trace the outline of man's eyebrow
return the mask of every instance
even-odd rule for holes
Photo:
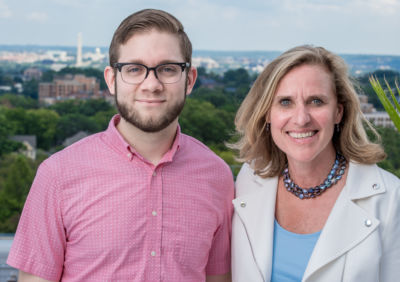
[[[148,67],[154,67],[162,64],[173,63],[180,63],[185,61],[183,60],[181,61],[169,59],[160,61],[158,64],[150,66],[144,63],[144,61],[140,59],[133,59],[131,60],[122,61],[119,63],[125,63],[140,64],[144,65]]]

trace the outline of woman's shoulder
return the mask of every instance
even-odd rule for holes
[[[397,176],[386,170],[381,168],[375,164],[368,165],[351,162],[350,165],[350,169],[347,181],[350,187],[349,188],[352,192],[353,196],[360,196],[361,199],[362,196],[375,195],[379,195],[385,197],[399,197],[400,201],[400,180]]]
[[[241,196],[245,194],[251,194],[265,188],[276,187],[277,183],[277,177],[271,177],[263,178],[256,174],[254,170],[249,163],[244,163],[241,168],[237,176],[235,183],[236,197]]]
[[[360,164],[352,162],[351,163],[350,165],[355,172],[356,176],[361,180],[369,179],[371,178],[376,180],[377,181],[381,180],[385,184],[387,185],[384,186],[391,185],[400,186],[400,178],[395,175],[392,173],[382,168],[381,168],[376,164]]]

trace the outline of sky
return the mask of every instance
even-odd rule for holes
[[[0,45],[23,45],[27,44],[42,45],[76,46],[78,33],[82,33],[83,46],[108,47],[114,31],[123,19],[132,13],[145,8],[155,8],[170,12],[182,22],[195,50],[252,51],[284,51],[297,45],[308,44],[319,46],[340,54],[367,54],[400,55],[400,0],[180,0],[23,0],[0,0]]]

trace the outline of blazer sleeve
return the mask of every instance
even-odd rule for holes
[[[381,261],[380,282],[386,282],[397,281],[400,273],[400,179],[392,175],[387,175],[384,177],[389,192],[390,190],[386,217],[382,225],[383,225],[382,238],[383,255]]]

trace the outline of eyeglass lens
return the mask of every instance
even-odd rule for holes
[[[146,66],[138,64],[128,64],[122,66],[121,71],[122,79],[127,83],[131,83],[135,84],[140,83],[146,79],[149,74],[151,70],[154,70],[154,68],[147,68]],[[183,71],[181,66],[173,64],[164,64],[157,66],[155,69],[156,77],[163,83],[174,83],[180,80]]]

